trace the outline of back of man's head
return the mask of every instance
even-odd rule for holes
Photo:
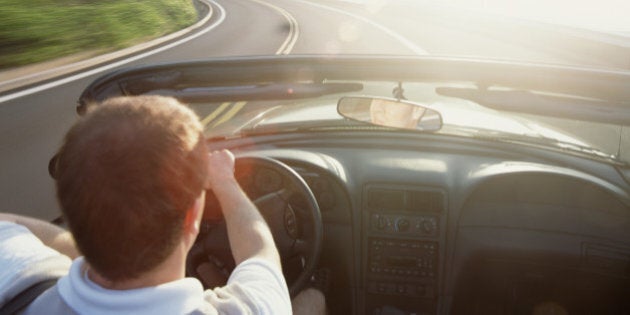
[[[111,281],[133,279],[157,266],[170,255],[181,238],[185,216],[203,190],[206,178],[206,149],[198,116],[174,99],[156,96],[112,98],[94,107],[68,131],[60,152],[56,168],[57,194],[62,210],[79,248],[92,268]]]

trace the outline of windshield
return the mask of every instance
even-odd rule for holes
[[[626,13],[630,11],[630,2],[619,0],[589,1],[491,1],[443,1],[389,0],[313,1],[298,0],[287,10],[299,21],[310,18],[305,16],[316,11],[326,12],[327,18],[336,22],[319,24],[317,31],[321,40],[318,45],[301,45],[299,37],[290,54],[356,54],[461,56],[537,63],[571,65],[626,70],[630,68],[630,23]],[[628,128],[608,121],[590,122],[577,119],[567,119],[494,110],[473,100],[438,95],[435,91],[439,84],[405,84],[405,98],[436,109],[443,115],[444,126],[439,134],[482,137],[498,140],[509,140],[560,147],[566,150],[611,157],[626,162],[630,161],[630,154]],[[288,102],[303,108],[307,105],[328,105],[327,110],[290,110],[286,107],[286,115],[279,115],[280,109],[261,115],[246,128],[252,128],[279,123],[320,120],[330,124],[329,118],[336,116],[333,106],[342,95],[333,95],[316,101],[302,102]],[[393,97],[391,91],[397,82],[380,82],[368,85],[356,94]],[[308,37],[313,30],[308,26],[287,35],[297,37],[298,32]],[[239,132],[239,128],[223,128],[219,133]]]
[[[489,140],[543,146],[574,153],[590,155],[626,163],[630,162],[629,131],[628,127],[621,124],[583,121],[579,120],[496,110],[467,99],[442,95],[438,92],[448,87],[443,83],[407,82],[403,85],[398,82],[361,82],[362,89],[352,93],[364,96],[390,98],[396,96],[391,92],[400,86],[404,87],[404,100],[438,111],[442,120],[442,128],[433,134],[481,138]],[[209,137],[236,137],[257,134],[290,132],[328,129],[332,130],[355,129],[359,126],[367,127],[367,125],[349,121],[338,113],[337,104],[341,98],[349,94],[345,92],[295,100],[277,100],[192,103],[192,107],[199,113],[205,128],[205,134]],[[449,85],[453,88],[472,88],[461,83]]]
[[[286,3],[254,1],[284,17],[275,54],[374,55],[401,55],[450,56],[623,70],[630,70],[630,21],[625,14],[630,11],[630,2],[619,0],[589,1],[465,1],[367,0],[323,1],[294,0]],[[435,89],[470,87],[470,82],[428,83],[404,82],[405,98],[438,110],[443,117],[443,127],[437,134],[474,137],[539,145],[626,162],[630,162],[629,129],[622,123],[600,119],[594,122],[569,116],[563,117],[498,110],[476,99],[438,93]],[[310,99],[291,100],[239,101],[198,105],[208,136],[233,136],[245,132],[295,131],[296,126],[334,125],[347,124],[334,108],[339,99],[349,93],[338,93]],[[394,97],[392,90],[398,82],[362,82],[364,89],[352,93],[359,95]],[[259,50],[247,49],[240,54],[257,55]],[[515,97],[505,97],[498,102],[503,106]],[[559,106],[563,104],[551,102],[543,106]],[[229,11],[229,4],[218,3]],[[323,14],[321,20],[313,19],[318,14]]]

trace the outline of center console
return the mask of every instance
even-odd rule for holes
[[[400,313],[419,314],[433,314],[437,312],[437,300],[440,284],[440,270],[443,257],[444,232],[446,201],[446,194],[440,190],[419,187],[415,188],[380,185],[370,185],[365,187],[363,206],[364,213],[363,236],[364,251],[363,294],[364,314],[386,314],[392,310]]]

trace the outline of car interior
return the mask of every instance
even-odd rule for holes
[[[309,286],[323,291],[330,314],[626,314],[630,312],[630,174],[628,164],[612,156],[501,137],[469,136],[466,130],[449,130],[445,111],[442,132],[379,127],[343,116],[334,109],[331,115],[345,124],[314,124],[310,119],[289,123],[265,114],[276,106],[291,108],[293,115],[317,115],[304,109],[304,104],[319,103],[334,108],[342,97],[359,95],[428,103],[429,98],[475,102],[497,110],[506,110],[524,115],[547,115],[549,119],[569,117],[575,121],[628,123],[628,110],[618,105],[628,100],[628,74],[583,69],[433,58],[268,57],[264,58],[226,58],[210,61],[149,66],[121,70],[102,77],[86,89],[77,108],[80,113],[92,102],[116,95],[159,94],[176,96],[204,115],[224,102],[247,102],[242,111],[251,111],[206,131],[209,150],[230,149],[237,157],[236,173],[240,183],[267,219],[283,259],[283,268],[292,295]],[[225,282],[234,266],[216,198],[208,194],[202,232],[188,259],[188,271],[210,288]],[[531,91],[551,93],[562,99],[552,106],[526,107],[538,99]],[[515,93],[503,95],[482,92],[493,86],[509,87]],[[589,106],[564,108],[574,100]],[[440,113],[440,105],[426,106]]]

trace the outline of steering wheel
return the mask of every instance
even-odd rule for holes
[[[321,214],[314,195],[304,180],[292,169],[283,163],[273,159],[264,157],[240,157],[235,160],[235,176],[238,181],[265,219],[272,233],[282,261],[283,273],[288,284],[291,297],[293,297],[303,289],[310,279],[315,269],[321,250],[323,232]],[[229,245],[226,226],[223,219],[213,220],[204,219],[197,240],[189,252],[187,263],[187,275],[198,278],[206,289],[224,285],[235,266]],[[207,192],[205,213],[212,212],[217,213],[218,203],[212,193]]]

